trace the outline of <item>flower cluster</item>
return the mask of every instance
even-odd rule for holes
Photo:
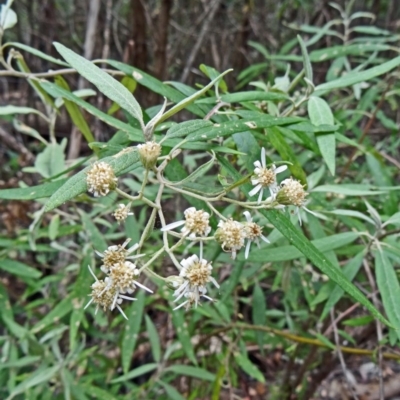
[[[138,248],[137,244],[128,249],[125,248],[131,239],[127,239],[122,245],[110,246],[104,253],[96,252],[102,259],[103,264],[100,269],[107,275],[103,280],[99,280],[94,274],[89,265],[89,269],[95,280],[92,287],[91,299],[85,309],[92,303],[96,303],[96,314],[100,306],[104,311],[117,308],[124,317],[127,318],[120,306],[124,299],[132,301],[136,299],[125,294],[133,294],[137,286],[151,293],[151,290],[137,281],[140,272],[134,263],[128,260],[137,258],[142,256],[142,254],[133,256],[129,255]]]
[[[187,299],[175,308],[175,310],[185,306],[187,310],[193,305],[197,307],[200,297],[203,297],[211,301],[213,300],[206,295],[207,291],[205,285],[209,282],[213,283],[218,289],[219,286],[215,279],[211,276],[212,267],[210,263],[203,259],[201,254],[199,259],[197,255],[193,255],[181,261],[182,268],[178,277],[173,281],[173,285],[176,289],[174,293],[175,298],[174,303],[183,297]]]
[[[243,211],[245,221],[238,221],[223,216],[210,204],[211,200],[206,198],[204,200],[220,219],[214,233],[211,238],[210,213],[189,206],[184,212],[184,219],[166,225],[160,202],[160,195],[154,202],[146,198],[146,203],[155,209],[148,223],[146,234],[154,227],[154,219],[158,211],[162,225],[164,247],[154,255],[148,264],[164,252],[168,253],[179,271],[179,275],[173,275],[166,278],[160,277],[173,291],[174,302],[182,301],[174,309],[197,307],[202,298],[213,301],[207,294],[207,286],[210,282],[217,290],[220,286],[212,275],[213,266],[203,256],[203,244],[211,240],[217,241],[224,252],[230,253],[232,259],[236,259],[238,252],[244,247],[244,258],[248,259],[252,243],[255,242],[259,248],[261,242],[270,243],[267,237],[263,235],[263,228],[255,222],[249,211]],[[110,246],[102,253],[95,251],[102,259],[101,271],[106,275],[100,281],[88,267],[95,280],[91,287],[90,301],[85,308],[95,302],[96,309],[111,310],[117,308],[125,318],[127,318],[120,306],[124,300],[137,300],[132,295],[138,287],[152,293],[150,289],[138,282],[140,271],[137,267],[134,260],[144,254],[133,254],[139,247],[138,243],[128,249],[129,238],[122,245]],[[280,209],[290,206],[296,207],[297,213],[300,208],[305,209],[307,193],[304,189],[304,185],[292,178],[284,179],[279,183],[276,176],[287,169],[286,165],[277,166],[266,164],[266,150],[262,147],[260,160],[254,162],[254,169],[251,182],[254,187],[249,193],[250,197],[258,194],[258,201],[249,203],[249,208],[273,208]],[[116,188],[117,180],[111,165],[101,161],[94,164],[87,173],[87,190],[97,196],[104,196]],[[165,186],[173,189],[174,185],[163,181],[162,171],[168,161],[168,157],[155,169],[161,151],[161,145],[152,141],[136,146],[142,164],[146,171],[142,189],[146,184],[150,172],[154,172],[160,182],[164,182]],[[169,248],[168,233],[181,239],[175,246],[179,245],[185,240],[190,240],[192,244],[199,243],[199,255],[193,254],[178,262],[173,254],[173,248]],[[113,215],[118,223],[125,221],[128,216],[134,214],[129,210],[133,201],[144,199],[143,189],[137,196],[124,196],[131,202],[127,205],[119,204]],[[263,201],[265,190],[269,190],[267,198]],[[180,228],[180,232],[172,232],[175,228]],[[218,196],[214,201],[226,198]],[[158,275],[151,270],[153,277]],[[123,190],[117,190],[120,195]],[[142,268],[148,268],[146,263]]]
[[[96,197],[102,196],[106,196],[110,190],[114,190],[116,188],[118,180],[115,175],[112,166],[105,162],[95,162],[92,166],[87,173],[86,179],[88,191]]]

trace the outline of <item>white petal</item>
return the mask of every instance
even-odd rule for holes
[[[261,189],[258,199],[258,203],[261,203],[264,190],[262,189]]]
[[[251,242],[252,241],[248,240],[246,245],[245,254],[245,259],[247,259],[249,254],[251,243]]]
[[[147,291],[151,293],[152,293],[154,292],[145,286],[136,281],[135,280],[134,284]]]
[[[258,161],[256,161],[252,164],[257,168],[262,168],[261,162],[257,160]]]
[[[256,185],[260,183],[260,180],[255,178],[253,179],[251,179],[251,181],[252,185]]]
[[[200,241],[200,260],[203,260],[203,241]]]
[[[173,309],[173,311],[174,311],[182,307],[188,303],[189,301],[190,300],[186,300],[186,301],[182,303]]]
[[[287,168],[287,165],[283,165],[278,167],[275,169],[275,174],[277,174],[286,170],[287,170],[288,166]]]
[[[243,215],[245,215],[247,222],[252,222],[252,220],[251,215],[249,211],[245,211],[244,213],[243,211]]]
[[[87,304],[84,308],[84,311],[94,300],[94,298],[92,298]]]
[[[98,281],[97,277],[95,275],[90,266],[88,264],[88,268],[92,276],[94,277],[95,281]]]
[[[123,295],[120,294],[119,297],[126,300],[135,301],[138,299],[134,298]]]
[[[137,243],[136,243],[127,250],[129,252],[127,253],[131,253],[133,252],[139,248],[139,244]],[[125,246],[128,242],[126,241],[122,247],[126,247]],[[130,239],[129,240],[130,242]]]
[[[174,229],[175,228],[185,224],[185,221],[183,220],[179,221],[177,221],[169,224],[162,228],[161,229],[162,232]]]
[[[271,242],[264,236],[262,234],[260,237],[264,242],[269,243]]]
[[[212,282],[219,290],[220,286],[214,278],[210,276],[210,282]]]
[[[262,185],[260,184],[258,185],[249,192],[249,195],[250,197],[255,195],[256,194],[260,191],[261,188],[262,190]]]
[[[264,146],[261,150],[261,161],[263,168],[266,168],[266,152]]]
[[[119,305],[116,306],[117,308],[126,320],[128,320],[127,316],[125,314]]]

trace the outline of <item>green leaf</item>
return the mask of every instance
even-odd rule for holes
[[[89,166],[84,169],[73,176],[51,196],[46,205],[45,211],[49,211],[55,208],[78,195],[87,191],[86,176],[87,172],[90,170],[91,166]],[[140,160],[137,152],[136,147],[129,147],[115,155],[100,160],[109,164],[113,169],[116,176],[118,176],[127,171],[127,168],[131,167]]]
[[[375,270],[378,288],[381,296],[385,311],[389,319],[396,331],[398,337],[400,340],[400,310],[399,306],[400,302],[400,287],[397,275],[390,260],[383,251],[380,249],[374,252],[375,262]]]
[[[38,57],[51,62],[58,65],[69,67],[69,65],[65,62],[59,59],[57,59],[39,50],[24,44],[16,42],[8,42],[3,45],[3,50],[7,47],[19,48],[20,49],[28,52]]]
[[[279,127],[273,127],[267,130],[267,138],[275,149],[277,150],[281,158],[282,159],[289,162],[288,167],[294,177],[298,179],[303,184],[307,184],[307,179],[306,175],[291,146],[287,142],[283,136]]]
[[[160,340],[156,327],[147,314],[145,316],[146,325],[146,329],[149,336],[151,347],[152,354],[154,359],[157,363],[160,362],[161,356],[161,349]]]
[[[48,121],[48,119],[44,114],[37,110],[33,108],[27,107],[22,107],[10,105],[6,105],[8,106],[1,106],[0,109],[0,116],[3,115],[27,114],[32,114],[30,113],[36,114],[40,116],[47,121]]]
[[[81,215],[83,225],[88,236],[92,244],[94,249],[101,252],[107,249],[107,243],[103,236],[98,229],[94,223],[92,219],[88,214],[81,210],[78,210]]]
[[[0,190],[0,199],[30,200],[38,199],[45,197],[49,197],[59,188],[67,181],[67,179],[63,179],[53,182],[49,183],[45,183],[41,185],[23,188],[7,189]]]
[[[0,262],[0,269],[8,272],[14,275],[19,276],[23,278],[37,279],[41,277],[42,273],[39,271],[27,265],[15,260],[9,259],[2,259]]]
[[[31,333],[37,333],[43,329],[50,324],[53,324],[60,320],[63,316],[67,314],[71,311],[73,307],[70,296],[67,296],[52,308],[50,312],[49,312],[37,323],[31,329]]]
[[[184,397],[172,386],[161,380],[157,380],[157,383],[163,387],[167,395],[169,400],[185,400],[185,397]]]
[[[172,321],[176,331],[178,338],[179,342],[190,361],[197,365],[197,359],[195,355],[193,345],[191,339],[192,336],[189,334],[187,322],[186,324],[183,312],[181,310],[177,310],[172,313]]]
[[[400,55],[398,57],[372,68],[362,71],[357,71],[351,72],[346,75],[342,77],[326,83],[317,86],[314,93],[315,95],[323,93],[334,89],[338,89],[354,85],[354,84],[366,81],[383,74],[386,73],[400,65]]]
[[[324,335],[317,332],[315,332],[315,335],[320,342],[321,342],[327,347],[333,350],[336,350],[336,346],[325,336]]]
[[[128,320],[125,324],[125,328],[123,334],[121,346],[123,350],[121,355],[122,357],[122,365],[124,374],[128,373],[132,359],[133,354],[141,327],[142,320],[145,303],[145,295],[143,289],[137,293],[137,299],[129,308],[127,314]]]
[[[55,42],[54,45],[58,51],[69,64],[73,67],[85,78],[96,86],[102,93],[115,102],[137,119],[143,128],[143,117],[141,108],[132,94],[118,81],[91,62],[82,57],[66,47],[59,43]]]
[[[349,196],[359,196],[378,195],[386,193],[390,189],[386,187],[378,187],[370,185],[364,184],[342,184],[338,185],[332,184],[330,185],[323,185],[313,188],[311,192],[320,192],[335,193],[344,195]]]
[[[311,64],[307,49],[307,47],[302,38],[300,35],[296,35],[299,42],[301,49],[303,60],[303,64],[306,78],[311,82],[313,82],[313,73]]]
[[[158,365],[158,364],[154,363],[150,363],[141,366],[130,371],[119,377],[112,380],[111,383],[118,383],[133,379],[137,377],[141,376],[157,369]],[[130,358],[133,354],[129,354]]]
[[[227,103],[240,103],[244,102],[267,101],[281,101],[289,99],[286,94],[280,93],[260,91],[244,91],[242,92],[238,92],[221,95],[221,101]],[[213,96],[198,100],[196,103],[199,104],[214,104],[217,102],[217,98]]]
[[[137,86],[137,82],[132,78],[128,76],[124,76],[121,81],[121,84],[126,87],[129,91],[131,93],[133,93],[135,90]],[[112,115],[117,111],[121,108],[120,107],[117,103],[113,102],[113,103],[109,109],[108,108],[107,114]]]
[[[131,140],[143,142],[143,135],[141,131],[101,111],[89,103],[77,96],[73,93],[62,88],[52,83],[44,81],[40,81],[41,88],[54,97],[60,97],[72,101],[87,111],[94,116],[107,124],[125,132],[129,133]]]
[[[94,137],[83,115],[76,104],[69,100],[63,100],[68,113],[72,120],[74,124],[79,130],[83,135],[85,139],[88,143],[94,142]],[[61,76],[57,76],[55,79],[57,85],[70,92],[69,86],[65,79]]]
[[[34,387],[40,384],[48,381],[54,377],[59,370],[62,364],[51,367],[40,369],[34,372],[27,378],[26,378],[18,385],[12,390],[7,400],[11,400],[17,395],[26,392],[27,389]]]
[[[258,283],[254,285],[253,295],[252,310],[252,317],[254,325],[265,326],[266,324],[266,299],[264,294],[259,284]],[[262,354],[264,354],[263,344],[264,332],[260,331],[255,331],[257,342]]]
[[[341,287],[330,282],[328,284],[331,288],[331,292],[328,299],[325,304],[322,312],[320,318],[320,322],[327,317],[330,311],[342,297],[344,293],[344,291]],[[358,272],[361,266],[364,256],[364,252],[361,252],[348,262],[343,269],[343,273],[350,282],[354,279]]]
[[[334,120],[332,112],[327,102],[321,98],[314,96],[310,96],[308,103],[308,113],[311,121],[313,125],[334,125]],[[322,155],[332,175],[335,175],[335,134],[333,133],[324,134],[320,134],[316,136],[317,142]]]
[[[303,254],[326,275],[348,293],[367,308],[376,318],[386,324],[390,324],[357,288],[352,284],[348,280],[341,271],[336,268],[327,259],[300,231],[294,227],[288,218],[277,210],[260,210],[260,213],[264,216]],[[217,155],[218,160],[230,173],[236,179],[240,179],[240,174],[225,159]],[[250,185],[246,185],[241,188],[247,197],[249,191]]]
[[[126,64],[116,61],[111,60],[107,60],[108,63],[119,70],[134,78],[138,83],[149,89],[153,92],[159,94],[176,103],[181,101],[186,97],[182,93],[148,74],[136,68]],[[201,117],[204,117],[208,111],[204,111],[203,108],[198,105],[194,104],[190,104],[186,108],[191,112]]]
[[[38,356],[26,356],[21,358],[14,361],[6,362],[5,362],[0,365],[0,369],[13,368],[19,368],[27,366],[31,364],[38,363],[36,362],[41,361],[42,357]]]
[[[166,138],[174,138],[185,137],[192,133],[204,128],[210,128],[214,125],[211,121],[205,120],[190,120],[174,125],[168,130],[166,134]]]
[[[261,129],[290,124],[300,121],[297,117],[274,117],[267,115],[248,120],[247,119],[230,121],[215,124],[211,127],[206,127],[198,130],[186,136],[188,141],[199,141],[210,140],[216,138],[228,136],[238,132],[250,131],[254,129]]]
[[[183,185],[188,183],[192,183],[198,178],[204,175],[209,169],[213,167],[215,160],[215,155],[213,152],[213,157],[207,162],[198,167],[198,168],[185,178],[182,180],[178,182],[173,182],[174,185]]]
[[[274,262],[294,260],[302,256],[302,252],[294,246],[281,246],[277,248],[272,248],[269,244],[259,249],[252,249],[247,260],[254,262]],[[342,247],[355,241],[361,235],[357,232],[345,232],[314,240],[310,242],[322,253]],[[239,260],[243,259],[244,255],[240,253],[238,257]]]
[[[232,71],[232,68],[220,74],[217,78],[214,79],[200,90],[196,92],[190,96],[184,99],[170,109],[166,112],[158,119],[157,124],[158,124],[174,115],[181,110],[185,108],[192,103],[203,94],[209,90],[215,83],[228,73]]]
[[[263,375],[255,365],[244,355],[240,353],[235,353],[234,356],[236,362],[244,372],[245,372],[249,375],[257,380],[262,383],[265,383],[265,379]]]
[[[188,376],[212,382],[215,380],[215,374],[211,373],[203,368],[186,365],[182,365],[176,364],[168,367],[163,371],[166,372],[172,372],[177,374],[180,375]]]
[[[56,175],[65,170],[65,156],[64,152],[66,143],[64,140],[62,144],[54,143],[48,144],[46,148],[39,154],[38,154],[34,164],[37,171],[39,173],[46,178]]]

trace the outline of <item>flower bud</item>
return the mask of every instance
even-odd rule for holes
[[[152,169],[156,164],[157,160],[161,153],[161,147],[158,143],[150,141],[143,144],[140,144],[137,146],[140,157],[140,159],[144,167],[148,170]]]

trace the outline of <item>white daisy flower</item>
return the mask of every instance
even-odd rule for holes
[[[261,161],[255,161],[254,164],[255,168],[254,171],[254,175],[251,180],[252,185],[256,186],[249,192],[249,196],[253,196],[259,192],[258,203],[261,203],[265,187],[269,189],[271,197],[274,198],[277,191],[278,191],[279,187],[277,183],[276,176],[277,174],[286,170],[288,166],[284,165],[277,167],[273,164],[272,164],[271,168],[267,168],[266,163],[266,153],[265,148],[261,148]]]
[[[192,238],[197,236],[195,235],[203,236],[207,236],[211,230],[211,228],[209,225],[209,219],[210,215],[206,212],[202,210],[197,210],[193,207],[184,210],[185,220],[177,221],[169,224],[162,228],[161,231],[167,231],[175,229],[177,227],[184,225],[181,231],[184,235],[188,235]]]
[[[299,210],[302,209],[313,215],[317,215],[306,207],[307,202],[306,197],[309,194],[304,190],[304,186],[299,181],[292,178],[289,178],[282,181],[280,185],[279,189],[276,195],[276,200],[279,204],[284,206],[288,206],[292,205],[296,207],[295,213],[298,214],[299,223],[302,223],[300,215]]]
[[[91,299],[84,308],[85,309],[94,302],[96,306],[95,314],[97,314],[99,307],[103,308],[103,311],[112,310],[116,307],[125,319],[129,320],[121,308],[120,305],[124,299],[126,300],[133,301],[137,299],[120,294],[116,288],[108,285],[108,283],[104,280],[98,280],[89,265],[88,267],[90,272],[95,280],[91,287],[92,288]]]
[[[245,237],[247,240],[245,251],[245,259],[249,258],[248,257],[251,245],[251,244],[254,240],[259,248],[260,246],[259,239],[263,239],[262,240],[267,243],[271,243],[270,242],[263,234],[262,236],[262,227],[252,221],[252,216],[251,218],[250,212],[246,211],[243,213],[245,216],[247,221],[244,225]]]
[[[138,258],[143,256],[145,254],[129,255],[133,252],[138,249],[139,245],[135,244],[128,249],[124,248],[127,246],[131,239],[129,238],[121,245],[114,245],[110,246],[102,253],[96,250],[96,254],[102,258],[103,264],[100,269],[105,273],[108,274],[110,268],[114,265],[118,263],[124,262],[125,260],[134,259]]]
[[[231,219],[226,220],[228,221],[220,221],[218,224],[218,228],[215,233],[215,239],[220,243],[223,250],[232,253],[232,259],[236,258],[237,251],[243,247],[245,242],[246,234],[244,225],[238,222]]]
[[[173,283],[177,288],[174,293],[175,298],[174,303],[184,297],[187,299],[173,310],[175,310],[184,306],[188,309],[193,305],[197,307],[201,296],[212,301],[210,297],[206,296],[207,290],[205,286],[210,282],[214,284],[219,289],[219,285],[211,275],[212,268],[211,264],[202,258],[202,254],[200,254],[200,260],[195,254],[181,261],[182,268],[179,275],[179,280],[175,279]]]
[[[128,216],[133,215],[133,212],[130,212],[130,203],[129,205],[119,204],[118,207],[113,214],[112,214],[117,221],[119,223],[120,223],[126,220]]]

